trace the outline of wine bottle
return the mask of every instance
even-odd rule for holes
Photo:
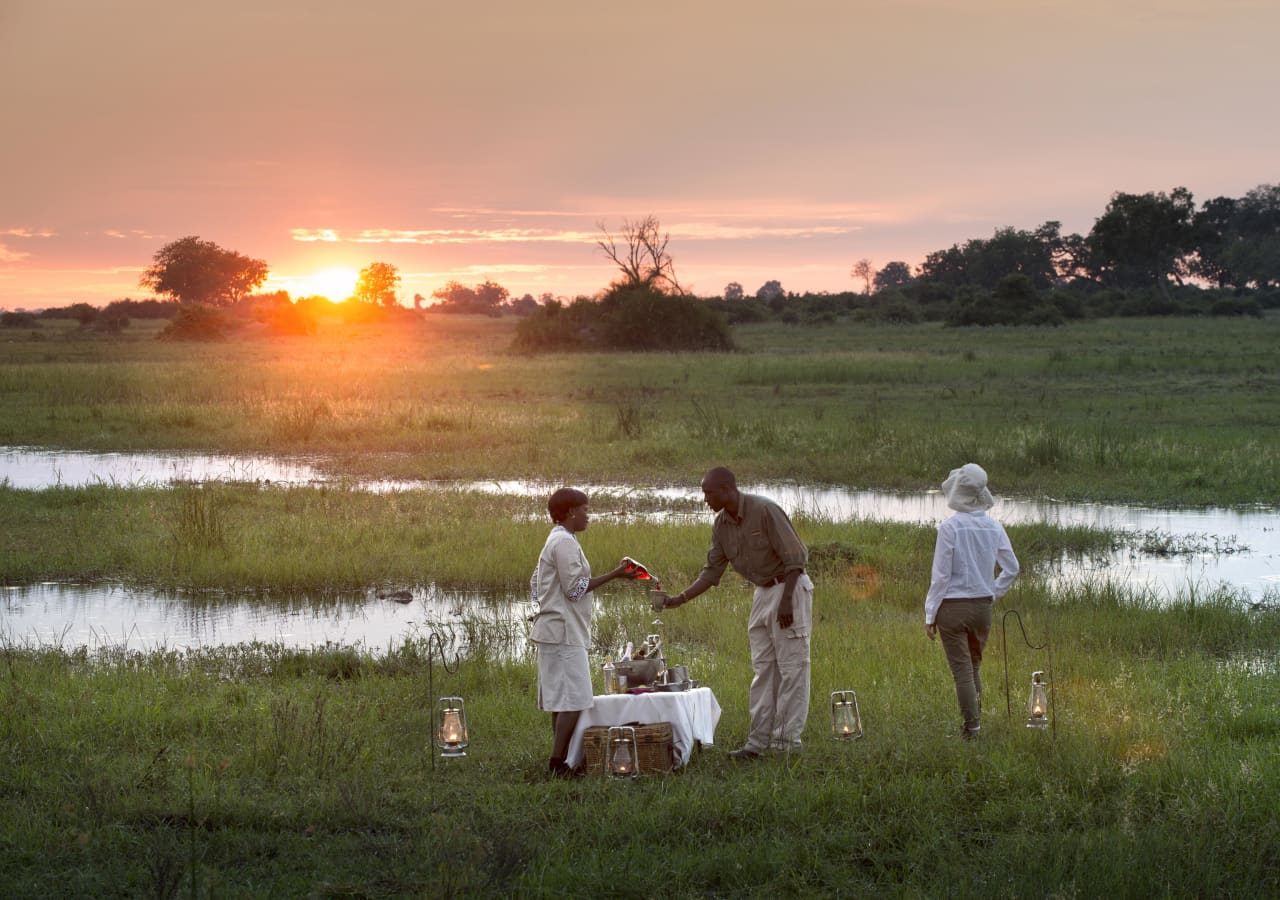
[[[646,566],[630,557],[623,557],[624,573],[635,580],[642,581],[652,581],[656,587],[660,589],[660,580],[650,572]]]

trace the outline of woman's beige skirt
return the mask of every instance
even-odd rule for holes
[[[594,704],[590,669],[586,647],[581,646],[538,643],[538,709],[551,712],[578,711],[591,708]]]

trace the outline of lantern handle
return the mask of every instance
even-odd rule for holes
[[[1039,645],[1031,644],[1019,611],[1011,608],[1004,612],[1001,619],[1002,633],[1002,648],[1004,668],[1004,683],[1007,717],[1012,721],[1011,700],[1008,675],[1007,633],[1007,620],[1010,615],[1015,617],[1026,646],[1033,650],[1046,650],[1048,658],[1047,670],[1050,684],[1054,682],[1051,644],[1048,626],[1048,616],[1045,617],[1045,642]],[[1055,737],[1057,720],[1055,704],[1056,685],[1055,690],[1047,692],[1051,711],[1050,726]]]

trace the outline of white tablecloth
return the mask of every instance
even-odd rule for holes
[[[587,727],[600,725],[611,726],[632,723],[651,724],[666,721],[672,723],[673,741],[677,767],[684,766],[689,760],[695,741],[705,745],[713,745],[715,729],[721,714],[721,709],[710,688],[700,687],[688,691],[594,696],[594,707],[582,712],[570,743],[566,762],[571,768],[583,760],[583,732]]]

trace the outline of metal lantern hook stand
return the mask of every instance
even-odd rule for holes
[[[448,659],[445,637],[438,631],[433,629],[429,632],[426,641],[428,660],[428,695],[430,702],[434,703],[435,694],[433,673],[435,654],[438,649],[440,655],[441,663],[446,673],[455,675],[460,665],[461,656],[460,652],[455,652],[452,666]],[[436,754],[433,747],[430,754],[432,771],[434,771]]]
[[[1002,634],[1002,648],[1004,668],[1004,683],[1007,716],[1012,722],[1011,697],[1009,687],[1007,641],[1007,620],[1010,615],[1016,617],[1025,645],[1032,650],[1045,650],[1048,658],[1047,670],[1050,684],[1054,687],[1048,694],[1050,713],[1050,727],[1055,740],[1057,722],[1055,694],[1057,693],[1057,686],[1054,679],[1051,644],[1047,622],[1045,629],[1046,635],[1044,643],[1039,645],[1031,644],[1019,611],[1015,609],[1007,609],[1001,618]]]

